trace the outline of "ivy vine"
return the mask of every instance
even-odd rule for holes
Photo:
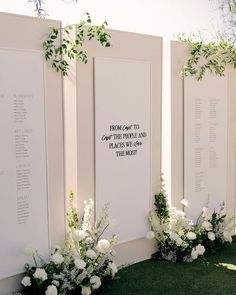
[[[57,72],[61,72],[64,76],[68,75],[69,65],[68,60],[77,59],[83,62],[83,63],[87,63],[88,59],[86,50],[83,49],[83,44],[86,39],[90,40],[95,39],[104,47],[111,47],[110,40],[111,36],[106,30],[107,22],[103,22],[102,25],[97,26],[95,25],[91,25],[92,21],[89,13],[86,13],[86,20],[82,21],[77,24],[68,26],[64,28],[52,28],[50,32],[47,40],[43,43],[43,47],[45,52],[45,59],[50,62],[53,68],[55,68]],[[75,29],[76,34],[75,38],[71,38],[70,34],[73,29]],[[61,37],[60,31],[62,31],[63,37],[61,41]]]
[[[222,39],[217,42],[212,42],[206,43],[202,40],[194,41],[193,37],[187,37],[184,33],[178,36],[179,40],[190,46],[190,57],[186,64],[183,68],[181,73],[182,77],[191,76],[196,76],[197,80],[202,80],[207,70],[211,73],[214,73],[220,76],[223,76],[227,65],[230,65],[236,68],[236,50],[234,42],[230,40],[226,40]]]

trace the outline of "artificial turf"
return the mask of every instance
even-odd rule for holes
[[[174,263],[166,261],[152,260],[148,260],[138,263],[132,265],[119,271],[116,279],[106,283],[102,286],[97,294],[102,295],[149,295],[153,294],[162,295],[230,295],[236,294],[236,239],[235,237],[233,243],[229,245],[225,245],[222,251],[210,256],[205,260],[198,260],[191,263]]]

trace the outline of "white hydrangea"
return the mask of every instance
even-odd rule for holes
[[[48,277],[46,271],[42,268],[37,268],[34,274],[33,273],[34,278],[44,281],[47,280]]]
[[[156,234],[152,231],[149,231],[146,235],[147,239],[154,239],[155,235]]]
[[[196,234],[195,233],[190,231],[191,232],[187,232],[186,237],[190,240],[195,240],[196,238]]]
[[[105,254],[109,253],[110,249],[111,249],[111,245],[109,241],[105,239],[101,239],[103,240],[99,240],[96,247],[97,251],[103,254]]]
[[[96,276],[92,276],[90,279],[90,283],[91,283],[93,289],[98,289],[101,285],[101,281],[100,277]]]
[[[86,264],[87,263],[83,260],[78,258],[79,259],[75,259],[74,262],[77,268],[83,270],[85,268]]]
[[[90,295],[91,293],[91,288],[86,286],[83,286],[81,291],[81,295]]]
[[[207,231],[211,231],[212,229],[212,225],[209,221],[205,221],[202,223],[202,227]]]
[[[87,235],[85,231],[77,229],[77,230],[74,231],[73,236],[74,240],[79,242],[80,241],[84,240],[85,239]]]
[[[27,276],[26,276],[22,279],[21,284],[26,287],[28,286],[31,286],[31,278]]]
[[[212,232],[208,232],[208,239],[212,241],[216,240],[215,239],[215,234]]]
[[[58,293],[56,286],[52,285],[49,285],[47,288],[46,292],[44,293],[47,295],[57,295]]]
[[[56,253],[51,256],[51,261],[55,263],[57,265],[59,265],[64,262],[64,258],[61,254],[56,252]]]
[[[88,258],[92,259],[96,259],[97,257],[97,255],[95,251],[91,249],[88,249],[85,254]]]

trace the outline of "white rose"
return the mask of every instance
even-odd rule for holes
[[[200,244],[199,243],[196,247],[196,252],[197,250],[198,255],[203,255],[205,251],[205,247]]]
[[[105,239],[101,240],[99,240],[97,244],[96,248],[100,253],[105,254],[106,254],[110,251],[111,245],[109,241]]]
[[[57,295],[58,294],[56,286],[52,285],[49,285],[47,288],[46,292],[44,293],[47,295]]]
[[[171,232],[170,235],[170,239],[174,241],[175,241],[179,238],[178,234]]]
[[[210,231],[212,230],[212,224],[208,221],[204,221],[202,224],[202,226],[205,230]]]
[[[91,293],[91,288],[89,287],[83,286],[81,291],[81,295],[90,295]]]
[[[111,263],[109,263],[108,266],[111,270],[112,276],[113,277],[114,277],[118,270],[118,269],[115,263],[113,262]]]
[[[97,255],[95,251],[91,249],[87,250],[85,254],[88,258],[92,259],[96,259],[97,257]]]
[[[179,239],[176,239],[176,244],[177,246],[181,246],[183,244],[183,240],[181,238],[177,238]]]
[[[189,207],[189,201],[185,199],[182,199],[180,203],[185,207]]]
[[[83,270],[85,268],[86,264],[86,262],[81,259],[75,259],[75,261],[74,262],[77,268]]]
[[[194,261],[195,260],[198,258],[198,252],[194,249],[192,249],[191,253],[191,257]]]
[[[208,232],[208,236],[209,240],[214,241],[215,239],[215,234],[212,232]]]
[[[73,234],[73,237],[75,241],[81,241],[85,239],[87,235],[85,231],[81,230],[75,230]]]
[[[30,277],[26,276],[22,279],[21,284],[26,287],[28,286],[31,286],[31,281]]]
[[[92,288],[94,289],[98,289],[101,285],[101,281],[100,277],[96,276],[92,276],[90,279],[90,283],[92,284]]]
[[[188,232],[186,235],[186,237],[190,240],[195,240],[196,238],[196,234],[193,232]]]
[[[146,235],[147,239],[153,239],[155,237],[155,233],[153,231],[149,231]]]
[[[51,257],[51,261],[58,265],[62,263],[63,261],[64,263],[64,258],[61,254],[57,253],[53,254]]]
[[[230,233],[226,231],[224,232],[223,233],[224,241],[227,242],[231,243],[232,241],[232,237]]]
[[[24,254],[27,256],[34,256],[37,252],[36,248],[30,245],[29,245],[25,247],[24,250]]]
[[[44,281],[47,280],[48,276],[47,278],[47,274],[44,269],[40,268],[37,268],[34,274],[33,273],[34,278]]]

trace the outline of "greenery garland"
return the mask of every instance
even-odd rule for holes
[[[87,19],[77,24],[68,26],[64,28],[59,29],[54,27],[49,34],[48,39],[43,43],[43,47],[45,52],[45,59],[51,62],[52,67],[56,69],[57,72],[61,72],[64,76],[68,75],[69,65],[68,60],[76,59],[82,61],[83,63],[87,63],[87,52],[83,48],[83,44],[86,39],[91,40],[95,38],[102,46],[106,47],[110,47],[111,45],[109,40],[112,36],[106,31],[107,21],[103,22],[101,26],[91,25],[92,21],[89,13],[86,13]],[[71,38],[70,33],[75,28],[76,34],[75,39]],[[62,41],[59,39],[61,38],[59,32],[62,31],[63,35]],[[59,43],[59,46],[55,45]]]

